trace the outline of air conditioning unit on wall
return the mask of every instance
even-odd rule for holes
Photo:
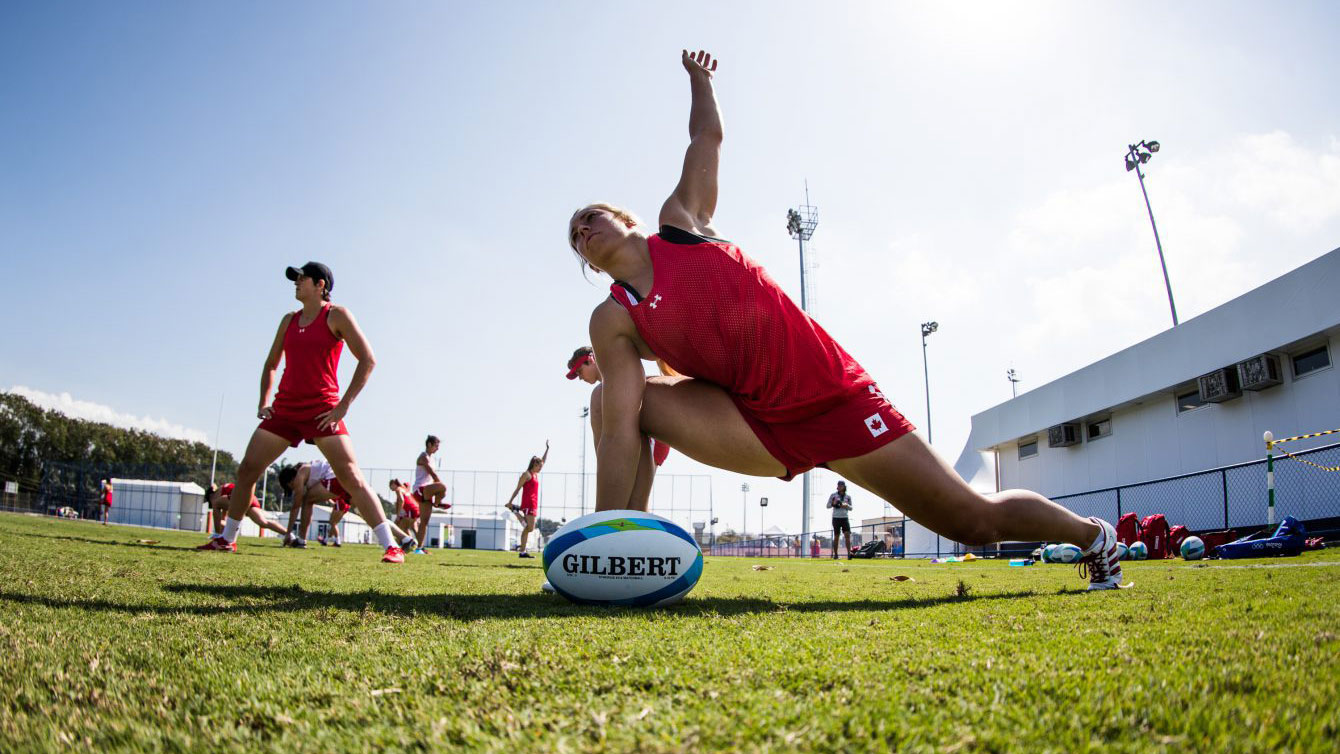
[[[1281,373],[1278,358],[1269,354],[1261,354],[1252,358],[1238,363],[1236,367],[1241,387],[1246,390],[1259,391],[1282,383]]]
[[[1080,425],[1076,423],[1064,423],[1048,428],[1048,447],[1051,448],[1072,446],[1081,443]]]
[[[1240,397],[1242,393],[1240,387],[1238,377],[1238,371],[1236,367],[1225,367],[1198,377],[1198,387],[1201,400],[1208,403],[1218,403]]]

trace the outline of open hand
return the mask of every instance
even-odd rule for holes
[[[705,51],[701,50],[691,54],[688,50],[682,50],[682,64],[691,75],[699,73],[711,78],[712,74],[717,68],[718,61]]]
[[[337,403],[332,409],[317,416],[316,421],[318,428],[323,429],[334,429],[339,423],[347,412],[347,408],[341,403]]]

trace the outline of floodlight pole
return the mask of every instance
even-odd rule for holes
[[[1142,140],[1139,144],[1128,145],[1128,153],[1126,157],[1127,170],[1136,172],[1144,198],[1154,234],[1167,293],[1174,327],[1179,324],[1165,259],[1151,206],[1143,179],[1144,177],[1140,165],[1150,159],[1153,153],[1159,151],[1159,144],[1155,141],[1147,142]]]
[[[920,328],[923,350],[923,365],[927,413],[927,422],[928,444],[933,444],[933,429],[931,419],[931,407],[929,395],[928,361],[927,356],[927,337],[938,330],[938,322],[932,321],[921,324]],[[936,557],[940,557],[941,541],[940,534],[936,534]]]
[[[1012,398],[1017,398],[1017,384],[1020,380],[1017,375],[1016,371],[1012,368],[1007,370],[1007,379],[1011,384],[1012,394]]]
[[[742,528],[741,539],[743,540],[747,532],[747,494],[750,489],[749,483],[742,483],[741,487],[742,495]]]
[[[580,417],[582,426],[581,453],[581,474],[580,481],[581,491],[580,495],[581,515],[586,515],[586,461],[587,455],[586,451],[585,438],[587,422],[590,414],[589,407],[583,407]]]
[[[809,203],[808,187],[806,182],[806,202],[797,209],[787,209],[787,228],[789,235],[797,240],[799,248],[801,305],[802,311],[808,312],[808,299],[807,268],[805,254],[805,243],[811,239],[817,224],[817,208]],[[802,548],[808,549],[811,536],[810,532],[811,518],[811,475],[809,471],[802,473]]]

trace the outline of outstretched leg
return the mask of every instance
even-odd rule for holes
[[[247,511],[246,516],[263,529],[267,529],[281,535],[286,535],[287,531],[277,523],[267,518],[256,507],[249,507]]]
[[[970,546],[979,546],[1007,540],[1072,542],[1085,549],[1099,537],[1100,526],[1033,492],[1022,490],[1011,490],[990,494],[976,492],[915,433],[909,433],[864,456],[832,462],[827,465],[835,472],[888,501],[913,520],[946,537]]]

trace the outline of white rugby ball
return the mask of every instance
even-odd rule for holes
[[[1060,545],[1054,544],[1049,544],[1044,547],[1042,559],[1044,563],[1053,563],[1058,562],[1055,558],[1055,550]]]
[[[1132,560],[1145,560],[1148,556],[1148,551],[1147,546],[1142,542],[1138,541],[1131,544],[1128,549],[1129,558]]]
[[[548,580],[558,594],[578,604],[625,606],[666,606],[681,600],[697,583],[703,568],[703,553],[691,534],[673,522],[651,513],[631,510],[613,510],[589,514],[571,521],[553,534],[543,552],[542,561]]]
[[[1196,536],[1188,536],[1182,542],[1180,546],[1180,553],[1184,560],[1195,560],[1203,558],[1205,554],[1205,546],[1202,540]]]
[[[1129,558],[1128,548],[1126,544],[1119,542],[1117,544],[1117,552],[1119,560],[1128,560]]]
[[[1052,556],[1057,563],[1071,564],[1078,562],[1083,556],[1081,549],[1077,546],[1072,544],[1059,544],[1053,551]]]

